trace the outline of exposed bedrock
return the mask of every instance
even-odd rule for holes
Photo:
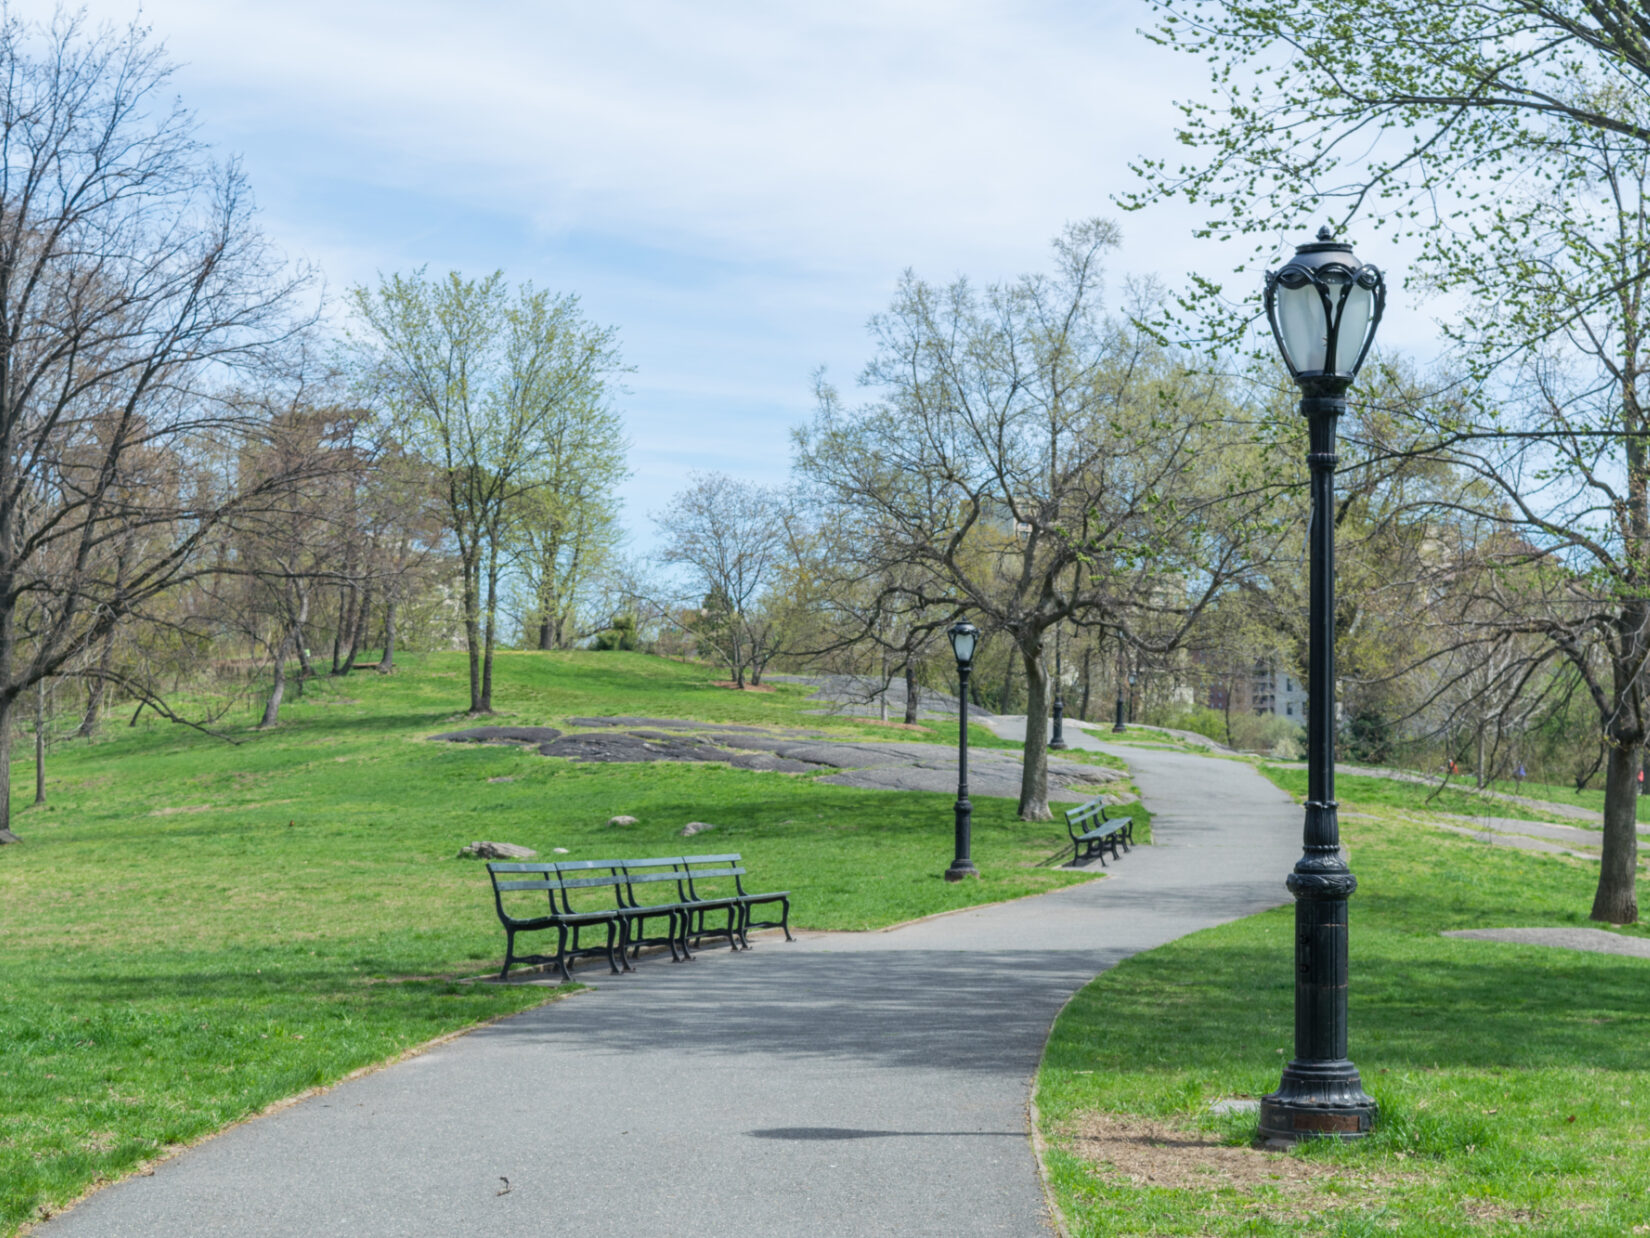
[[[481,727],[431,737],[456,742],[532,743],[546,756],[593,763],[632,763],[653,761],[716,762],[747,770],[789,773],[833,771],[819,781],[860,788],[952,793],[957,789],[957,755],[954,747],[945,744],[832,740],[820,732],[696,722],[687,719],[625,718],[569,718],[571,725],[603,728],[565,735],[549,727]],[[1016,750],[977,748],[970,752],[970,794],[1009,797],[1018,796],[1022,763]],[[1070,802],[1100,794],[1124,775],[1110,769],[1054,756],[1048,758],[1050,798]]]

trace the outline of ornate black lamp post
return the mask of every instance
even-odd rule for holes
[[[1351,248],[1325,227],[1315,242],[1299,246],[1292,261],[1266,278],[1265,307],[1277,343],[1301,394],[1300,410],[1308,421],[1311,482],[1308,745],[1308,798],[1305,807],[1304,853],[1286,882],[1295,899],[1295,1046],[1277,1091],[1261,1099],[1260,1134],[1270,1143],[1290,1143],[1315,1135],[1352,1139],[1368,1134],[1377,1110],[1348,1054],[1348,901],[1358,884],[1340,854],[1334,784],[1335,699],[1333,482],[1337,423],[1346,406],[1345,394],[1368,352],[1385,304],[1384,280],[1378,268],[1358,263]]]
[[[959,678],[959,741],[958,796],[955,806],[955,857],[943,876],[948,882],[979,876],[971,858],[971,807],[967,783],[969,674],[979,635],[978,628],[965,620],[951,626],[948,635],[956,658]]]
[[[1116,683],[1116,709],[1114,726],[1111,730],[1115,733],[1126,732],[1125,714],[1124,679],[1123,671],[1124,665],[1123,658],[1120,650]]]
[[[1064,710],[1063,689],[1065,685],[1065,677],[1062,670],[1060,632],[1056,627],[1055,640],[1055,696],[1052,709],[1052,734],[1048,745],[1050,749],[1062,750],[1068,747],[1063,737],[1063,718]]]

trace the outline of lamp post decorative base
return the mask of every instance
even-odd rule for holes
[[[971,860],[953,861],[944,874],[944,879],[948,882],[956,882],[971,878],[976,878],[980,875]]]
[[[1370,1134],[1378,1108],[1375,1101],[1364,1091],[1358,1070],[1349,1059],[1304,1061],[1296,1059],[1285,1067],[1278,1090],[1261,1099],[1259,1129],[1261,1141],[1268,1147],[1288,1146],[1308,1138],[1358,1139]]]
[[[1053,705],[1053,719],[1052,736],[1047,746],[1051,749],[1058,750],[1065,750],[1068,746],[1063,736],[1063,724],[1064,704],[1062,698],[1057,697]]]

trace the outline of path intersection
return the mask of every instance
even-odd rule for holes
[[[704,950],[694,965],[647,967],[617,978],[587,973],[595,989],[502,1021],[227,1132],[100,1193],[33,1231],[41,1238],[481,1238],[525,1238],[551,1232],[602,1238],[643,1234],[794,1235],[798,1238],[1035,1235],[1052,1232],[1027,1127],[1030,1086],[1051,1021],[1075,989],[1125,957],[1199,929],[1287,902],[1282,880],[1299,853],[1299,809],[1242,763],[1182,753],[1121,749],[1154,815],[1154,846],[1136,848],[1101,881],[870,934],[807,933],[795,945],[765,934],[747,954]],[[936,822],[937,868],[948,859],[949,821]],[[1091,735],[1069,727],[1072,746],[1100,747]]]

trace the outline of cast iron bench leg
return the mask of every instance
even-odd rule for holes
[[[513,948],[515,933],[514,929],[506,928],[507,938],[507,946],[505,959],[500,974],[500,980],[507,980],[509,971],[514,959]]]
[[[566,956],[567,929],[565,925],[557,925],[558,941],[556,963],[565,982],[571,982],[571,975]],[[577,936],[575,927],[574,943],[576,949],[577,943]]]

